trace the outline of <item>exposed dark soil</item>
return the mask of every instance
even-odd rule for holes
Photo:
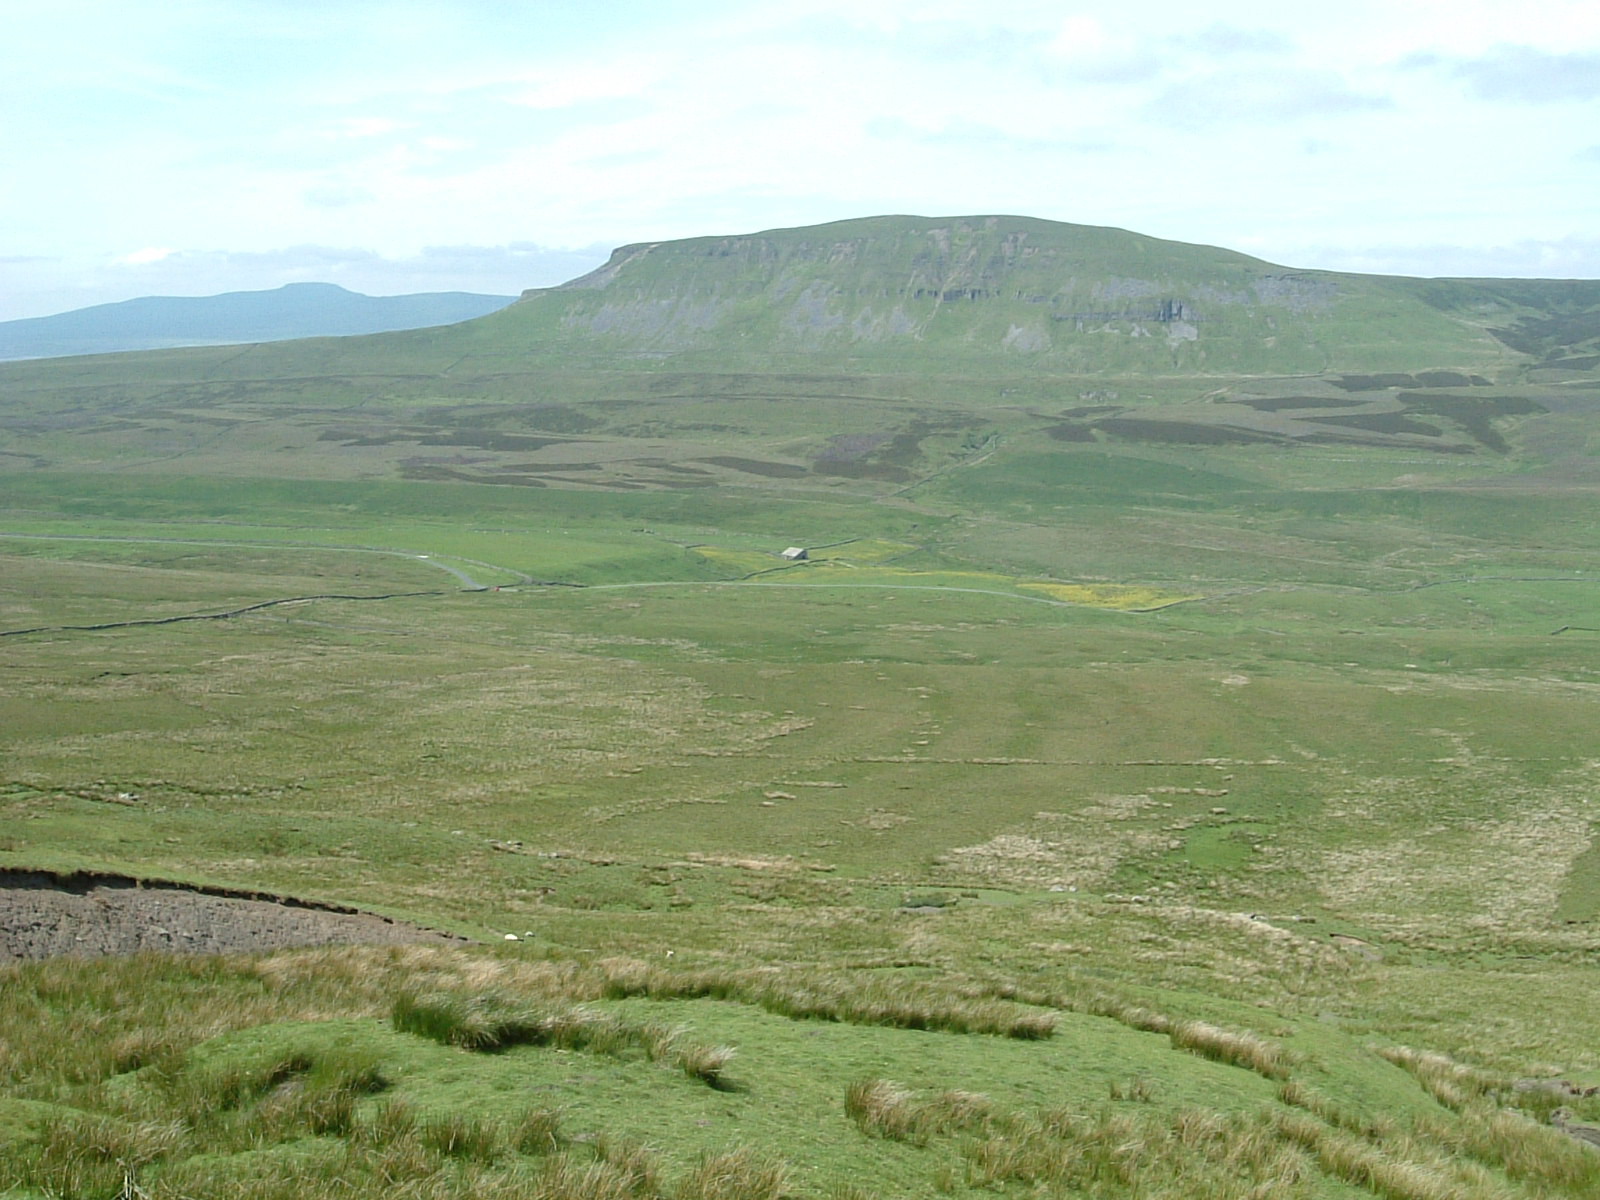
[[[1249,407],[1258,411],[1305,410],[1323,408],[1349,408],[1363,402],[1342,397],[1284,396],[1282,397],[1241,397],[1231,399],[1227,402]]]
[[[805,468],[794,464],[757,460],[733,456],[715,456],[695,460],[755,475],[778,478],[795,478],[804,476],[808,473]]]
[[[1318,424],[1339,426],[1387,434],[1409,434],[1439,438],[1443,433],[1438,427],[1411,419],[1407,414],[1399,412],[1371,412],[1350,415],[1320,416],[1315,419]]]
[[[348,908],[253,892],[208,888],[115,875],[0,869],[0,962],[61,956],[93,957],[149,950],[209,954],[258,952],[288,947],[340,944],[456,943],[465,939]]]
[[[1289,439],[1279,434],[1233,426],[1173,420],[1135,418],[1106,418],[1093,423],[1094,427],[1116,438],[1147,442],[1205,445],[1270,443],[1287,444]]]
[[[495,451],[534,451],[550,445],[560,444],[570,439],[469,429],[447,431],[427,430],[391,430],[377,433],[343,427],[325,429],[317,440],[336,442],[346,446],[382,446],[405,443],[427,446],[459,447]]]
[[[1073,424],[1067,423],[1048,427],[1045,431],[1052,440],[1065,442],[1088,443],[1095,442],[1094,427],[1087,424]]]
[[[1382,373],[1369,375],[1345,375],[1329,381],[1335,386],[1347,391],[1374,391],[1392,388],[1422,386],[1415,375],[1397,373]]]

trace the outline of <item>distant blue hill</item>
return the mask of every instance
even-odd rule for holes
[[[269,291],[238,292],[206,297],[149,297],[90,307],[50,316],[0,322],[0,361],[179,347],[286,340],[307,337],[358,335],[447,325],[486,315],[510,304],[516,297],[454,292],[371,297],[328,283],[294,283]]]

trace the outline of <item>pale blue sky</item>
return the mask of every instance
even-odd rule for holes
[[[148,294],[206,294],[315,278],[374,293],[459,289],[507,294],[578,275],[621,243],[805,224],[880,213],[1019,213],[1227,246],[1292,266],[1434,275],[1600,276],[1600,7],[1589,0],[1353,0],[1290,13],[1276,0],[1116,5],[1026,0],[609,0],[604,5],[551,0],[51,0],[0,0],[0,320]]]

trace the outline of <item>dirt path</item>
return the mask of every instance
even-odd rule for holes
[[[340,944],[394,944],[423,942],[459,944],[465,940],[353,909],[252,892],[206,888],[113,875],[0,869],[0,962],[61,956],[92,957],[149,950],[209,954],[259,952],[287,947]]]

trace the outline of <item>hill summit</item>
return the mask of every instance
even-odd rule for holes
[[[940,369],[959,362],[1027,370],[1162,373],[1408,369],[1424,363],[1483,369],[1507,360],[1508,346],[1488,331],[1486,316],[1511,320],[1519,305],[1466,284],[1431,286],[1424,281],[1290,269],[1222,248],[1167,241],[1122,230],[1011,216],[948,217],[882,216],[794,229],[623,246],[601,268],[560,287],[532,290],[488,323],[534,350],[593,358],[671,359],[703,367],[815,363],[820,358],[873,370]]]
[[[49,316],[0,322],[0,360],[68,356],[179,347],[259,342],[408,330],[459,322],[484,315],[510,303],[510,297],[455,292],[373,297],[327,283],[299,282],[270,290],[237,292],[201,297],[146,297],[94,306]]]

